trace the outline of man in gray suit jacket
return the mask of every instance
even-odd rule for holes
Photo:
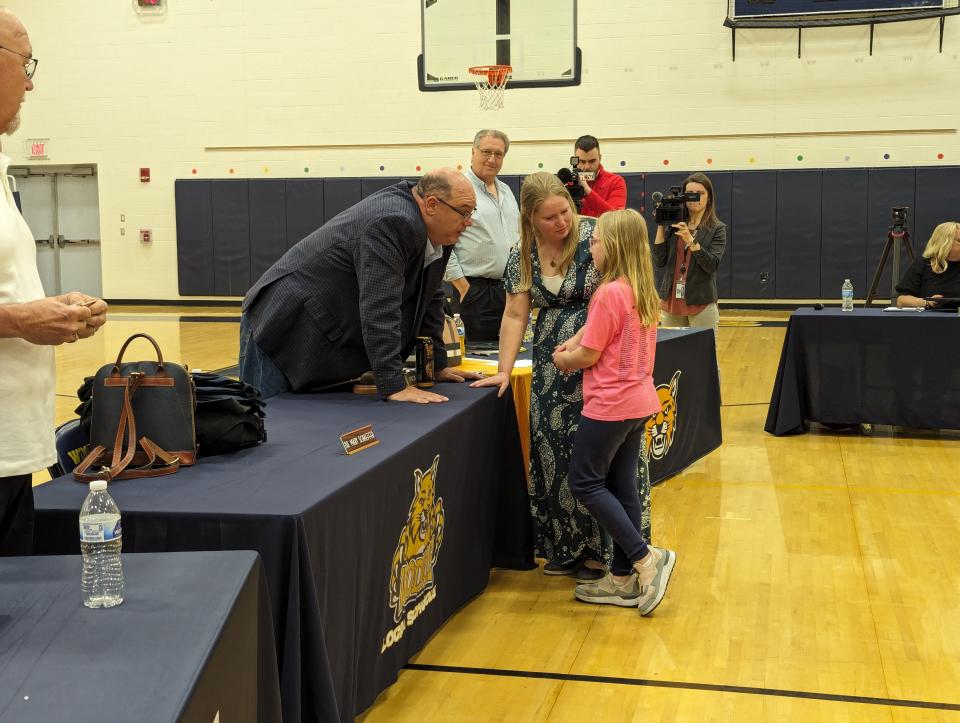
[[[413,349],[417,335],[434,338],[436,380],[460,382],[479,375],[453,372],[447,365],[443,341],[443,293],[441,282],[450,251],[464,229],[470,226],[477,202],[472,185],[454,169],[441,169],[425,174],[417,184],[405,181],[377,192],[343,212],[288,250],[246,294],[241,322],[240,377],[260,390],[265,398],[284,391],[305,392],[354,379],[372,370],[380,398],[423,403],[448,401],[445,396],[407,385],[403,372],[404,361]]]

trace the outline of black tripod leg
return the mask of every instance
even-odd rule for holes
[[[910,233],[905,231],[904,236],[904,246],[911,261],[915,261],[916,257],[909,234]]]
[[[871,305],[879,285],[884,267],[893,245],[893,238],[891,234],[888,234],[884,248],[867,296],[865,302],[865,308],[869,308]]]

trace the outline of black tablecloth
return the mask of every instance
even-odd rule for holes
[[[653,377],[664,410],[647,423],[647,436],[651,482],[655,484],[678,473],[721,445],[722,439],[719,380],[714,336],[712,329],[673,329],[659,328],[657,338],[657,347]]]
[[[835,309],[800,309],[790,316],[765,427],[766,432],[780,436],[807,432],[809,420],[833,425],[865,423],[960,429],[960,321],[955,314],[932,312],[885,312],[879,309],[856,309],[851,313]]]
[[[273,608],[285,721],[348,720],[368,706],[449,616],[486,586],[491,565],[532,568],[532,543],[521,453],[512,396],[448,383],[437,388],[451,399],[450,403],[425,405],[386,403],[346,393],[307,396],[285,395],[268,400],[266,445],[230,455],[208,458],[169,477],[114,482],[109,487],[123,514],[125,551],[254,549],[262,556]],[[87,489],[67,477],[36,488],[37,553],[57,554],[77,549],[77,515]],[[338,435],[371,423],[381,444],[347,457]],[[407,576],[400,588],[401,606],[391,607],[391,580],[395,559]],[[433,488],[427,480],[417,488],[416,472],[428,472],[438,458]],[[419,548],[436,553],[432,569]],[[420,538],[419,525],[426,523],[429,530]]]
[[[89,610],[81,604],[81,556],[0,558],[0,720],[21,723],[128,721],[213,721],[218,712],[222,721],[270,722],[280,720],[280,699],[270,609],[258,556],[251,552],[206,552],[153,555],[123,555],[126,601],[112,609]]]

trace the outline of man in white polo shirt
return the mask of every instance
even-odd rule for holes
[[[0,556],[31,554],[33,534],[33,512],[32,473],[54,462],[54,345],[69,343],[91,336],[106,320],[106,303],[77,292],[46,298],[36,268],[36,253],[33,235],[18,211],[6,179],[10,158],[0,155],[0,333],[0,458]],[[26,29],[12,13],[0,7],[0,132],[10,134],[18,128],[20,107],[27,91],[34,89],[32,80],[37,64]]]
[[[450,256],[444,277],[453,287],[451,309],[461,314],[468,342],[496,342],[505,305],[505,294],[501,281],[510,249],[519,239],[519,210],[516,199],[508,186],[497,178],[509,147],[509,139],[502,131],[485,129],[477,132],[473,144],[470,168],[463,173],[473,184],[477,199],[477,208],[472,225],[462,233]]]

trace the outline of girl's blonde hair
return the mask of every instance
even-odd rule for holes
[[[642,324],[646,326],[656,325],[660,311],[660,300],[654,280],[646,221],[639,213],[631,209],[606,212],[599,218],[596,235],[603,247],[603,283],[624,278],[632,289],[636,303],[636,308]]]
[[[532,253],[535,236],[532,216],[544,201],[554,196],[564,197],[570,206],[573,220],[570,231],[565,241],[564,251],[560,260],[560,269],[565,270],[573,259],[579,239],[580,218],[577,213],[575,204],[566,188],[555,175],[545,172],[538,172],[527,177],[523,182],[520,193],[520,244],[519,248],[520,274],[520,283],[518,291],[528,291],[532,285]]]
[[[922,257],[929,259],[934,272],[943,273],[947,267],[947,257],[950,251],[960,223],[956,222],[943,222],[936,227],[927,243]]]

